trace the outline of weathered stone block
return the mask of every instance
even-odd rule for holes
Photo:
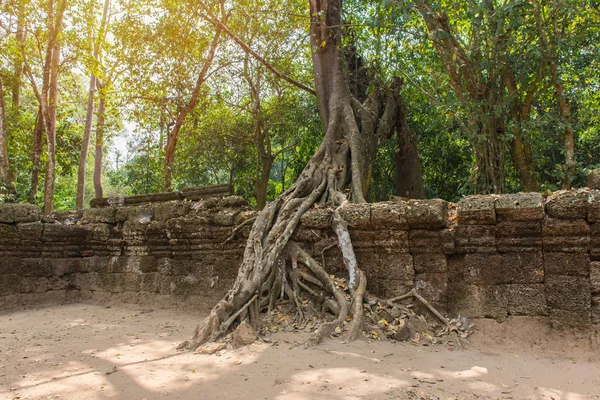
[[[28,222],[34,222],[40,220],[40,212],[37,206],[32,204],[12,204],[13,210],[13,217],[15,223]]]
[[[590,272],[590,256],[585,253],[554,253],[544,252],[544,268],[546,274],[580,276],[587,277]]]
[[[534,252],[510,252],[501,254],[502,259],[501,268],[502,274],[501,283],[530,284],[543,283],[545,278],[543,263],[543,258],[541,252],[538,251]]]
[[[547,219],[542,223],[543,248],[545,252],[588,252],[590,245],[590,239],[591,233],[590,226],[584,219]]]
[[[406,215],[410,228],[436,229],[441,228],[445,225],[447,219],[448,209],[448,202],[438,199],[424,200],[410,199],[407,203]]]
[[[454,314],[459,314],[471,318],[485,318],[504,319],[507,315],[509,300],[509,290],[508,285],[487,285],[483,286],[477,285],[451,284],[448,290],[450,312]]]
[[[87,230],[83,226],[77,225],[65,225],[57,223],[45,223],[42,239],[45,242],[63,242],[70,241],[77,243],[84,241],[87,236]]]
[[[301,220],[302,226],[309,228],[327,229],[330,226],[333,212],[332,209],[326,208],[313,208],[308,211],[302,215]]]
[[[21,274],[22,267],[23,261],[21,258],[15,257],[0,257],[0,275],[17,274]]]
[[[173,218],[184,216],[188,214],[191,208],[191,203],[188,201],[172,201],[170,202],[160,203],[155,206],[154,211],[154,216],[156,221],[166,221]]]
[[[17,224],[17,229],[19,236],[22,240],[33,241],[41,240],[43,231],[43,224],[39,221],[28,223],[21,223]]]
[[[409,232],[409,240],[410,252],[414,254],[419,253],[439,253],[443,251],[442,236],[442,230],[427,230],[415,229],[410,231]]]
[[[30,277],[26,278],[21,278],[21,284],[20,293],[42,293],[47,290],[48,278],[42,277],[41,278],[37,277]]]
[[[483,253],[491,253],[496,252],[496,226],[490,225],[459,225],[455,231],[455,244],[457,253],[474,253],[478,252]]]
[[[591,305],[591,295],[590,284],[587,278],[574,276],[550,275],[546,277],[545,284],[546,297],[548,306],[553,309],[582,312],[590,309]]]
[[[385,298],[389,298],[402,295],[407,293],[414,288],[414,281],[412,280],[407,281],[388,279],[377,279],[374,285],[377,291],[374,290],[375,293]]]
[[[156,271],[151,273],[146,273],[141,276],[140,289],[143,292],[158,293],[159,284],[158,286],[159,279],[159,275]]]
[[[447,294],[448,284],[447,275],[444,273],[420,273],[415,276],[415,283],[414,285],[417,292],[427,300],[434,303],[447,303]]]
[[[53,276],[48,278],[47,287],[48,290],[54,291],[58,291],[66,289],[69,284],[66,280],[59,277]]]
[[[546,203],[546,210],[550,218],[573,219],[586,219],[588,212],[588,190],[571,190],[567,191],[561,190],[548,196]]]
[[[500,221],[496,227],[496,245],[499,252],[526,251],[537,251],[541,250],[543,244],[541,223],[538,221]]]
[[[85,273],[73,274],[70,278],[69,283],[76,288],[82,290],[86,290],[95,291],[101,289],[99,282],[99,274],[92,272],[90,273]],[[59,280],[61,281],[56,281],[56,285],[60,287],[61,282],[66,282],[63,280]]]
[[[371,229],[392,228],[402,230],[406,230],[409,228],[407,216],[407,206],[404,202],[391,201],[387,202],[371,203]]]
[[[0,223],[9,224],[10,224],[14,223],[14,218],[13,205],[8,203],[0,203]]]
[[[490,195],[476,195],[466,197],[458,202],[457,207],[458,223],[461,225],[492,225],[496,224],[495,197]]]
[[[416,273],[444,273],[448,271],[446,255],[442,254],[414,254],[414,265]]]
[[[590,282],[591,288],[593,293],[598,294],[600,294],[600,262],[592,262],[590,265]]]
[[[154,219],[154,210],[155,206],[151,204],[146,204],[148,205],[130,206],[118,207],[116,213],[115,218],[117,222],[123,222],[128,221],[138,223],[147,223]]]
[[[520,193],[518,194],[509,194],[495,195],[496,199],[495,208],[497,217],[499,221],[511,220],[512,221],[534,221],[543,219],[545,214],[544,207],[544,196],[540,193]]]
[[[100,208],[94,208],[88,209],[83,211],[81,222],[84,224],[93,223],[97,223],[114,224],[118,221],[116,219],[117,207],[111,206]]]
[[[456,233],[454,229],[443,229],[440,231],[442,247],[443,254],[454,254],[456,250],[455,241],[455,235]]]
[[[408,254],[379,254],[381,266],[381,277],[393,280],[404,281],[414,281],[414,270],[413,257]]]
[[[362,204],[358,204],[348,203],[343,207],[339,209],[340,216],[347,222],[349,227],[357,228],[362,229],[369,229],[371,226],[371,205],[366,203]]]
[[[211,220],[213,224],[220,226],[231,226],[235,225],[236,217],[240,210],[236,209],[231,209],[223,209],[211,215]]]
[[[0,242],[3,243],[11,243],[18,244],[20,239],[17,229],[14,226],[5,224],[0,224]]]
[[[591,236],[590,241],[590,253],[592,260],[596,261],[600,261],[600,223],[595,223],[590,225]]]
[[[97,223],[90,224],[84,225],[84,229],[88,231],[87,239],[90,241],[95,241],[106,242],[109,238],[112,230],[112,226],[108,224]]]
[[[243,197],[235,195],[231,195],[233,196],[227,196],[219,199],[218,206],[218,207],[229,208],[239,208],[248,207],[248,202]]]
[[[510,315],[521,315],[536,316],[547,315],[547,310],[545,292],[545,288],[543,284],[512,284],[508,286],[508,311]]]
[[[0,275],[0,296],[4,296],[21,293],[21,278],[15,274],[10,274],[8,275]]]

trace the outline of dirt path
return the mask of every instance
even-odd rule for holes
[[[423,347],[406,344],[356,342],[351,344],[331,340],[316,348],[305,349],[300,344],[304,338],[303,333],[280,333],[271,337],[272,343],[258,343],[242,349],[226,351],[221,357],[175,352],[175,345],[190,335],[197,319],[174,311],[144,310],[134,306],[115,306],[107,308],[101,306],[78,304],[0,314],[0,399],[230,399],[461,399],[551,399],[560,400],[600,399],[600,361],[590,361],[590,355],[584,351],[569,350],[562,353],[542,354],[511,344],[509,349],[476,339],[469,350],[452,351],[442,346]]]

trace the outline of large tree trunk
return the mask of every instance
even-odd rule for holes
[[[402,197],[421,199],[426,197],[421,167],[417,147],[417,141],[416,136],[413,131],[409,129],[406,115],[406,111],[404,105],[400,104],[398,108],[397,128],[396,129],[398,142],[398,146],[395,154],[396,176],[396,195]]]
[[[43,211],[46,216],[52,213],[56,176],[56,122],[58,95],[58,76],[60,60],[60,43],[56,40],[52,53],[52,60],[50,70],[50,85],[48,97],[48,103],[46,109],[46,114],[44,119],[46,123],[46,136],[48,163],[45,177],[44,198],[44,206]]]
[[[8,156],[7,139],[7,134],[5,122],[5,108],[3,84],[1,77],[0,78],[0,195],[7,194],[14,194],[15,192],[13,177],[11,173]]]
[[[333,227],[337,235],[349,278],[348,285],[352,294],[355,307],[351,310],[344,296],[332,282],[323,268],[290,239],[303,214],[318,201],[339,207],[347,202],[345,190],[350,188],[349,197],[354,202],[364,202],[364,184],[369,181],[370,162],[374,159],[379,142],[389,136],[395,125],[399,84],[387,89],[377,89],[362,103],[352,96],[345,73],[346,68],[344,55],[341,46],[341,0],[310,0],[311,25],[310,36],[318,105],[325,131],[322,143],[294,184],[274,201],[268,204],[259,214],[251,230],[237,278],[227,295],[220,301],[197,329],[192,339],[181,344],[179,348],[194,348],[207,341],[219,338],[243,312],[249,311],[251,321],[264,306],[271,304],[283,286],[291,300],[298,300],[288,284],[282,281],[287,271],[293,282],[297,282],[297,263],[303,263],[323,286],[335,299],[339,311],[335,320],[322,326],[315,338],[316,342],[327,336],[352,313],[348,339],[355,339],[362,323],[362,301],[367,281],[357,265],[347,228],[338,213],[334,212]]]
[[[106,92],[104,87],[99,90],[99,105],[97,115],[97,124],[96,133],[95,150],[94,173],[93,177],[95,193],[95,198],[100,199],[103,197],[102,174],[103,153],[105,132],[105,114]],[[118,168],[118,158],[117,160],[117,170]]]

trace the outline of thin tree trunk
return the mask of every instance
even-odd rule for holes
[[[215,35],[211,44],[204,64],[197,78],[195,86],[190,99],[186,106],[181,109],[176,119],[173,129],[167,134],[167,143],[165,153],[165,164],[164,187],[165,191],[172,191],[173,165],[178,135],[187,115],[195,109],[201,88],[205,81],[209,70],[212,64],[217,48],[222,30],[220,26],[215,27]],[[224,19],[226,22],[226,15]]]
[[[48,161],[47,170],[45,177],[44,200],[44,215],[48,215],[52,213],[56,176],[56,120],[58,96],[58,76],[60,60],[60,42],[56,40],[52,53],[52,59],[50,71],[50,85],[46,117],[46,136]]]
[[[12,91],[13,107],[18,110],[20,103],[20,96],[22,79],[23,65],[22,55],[17,54],[15,57],[15,78]],[[18,6],[17,25],[16,34],[16,39],[21,49],[24,45],[25,38],[24,23],[24,2],[19,1]]]
[[[105,107],[106,97],[105,88],[101,88],[99,92],[99,104],[97,114],[96,140],[95,145],[94,177],[93,175],[95,194],[95,198],[100,200],[103,196],[102,177],[103,151],[105,131]]]
[[[397,127],[396,129],[398,141],[398,147],[395,154],[396,174],[396,194],[401,197],[421,199],[426,197],[419,157],[418,153],[416,136],[412,130],[408,127],[408,123],[406,117],[406,111],[404,105],[400,104],[398,110]]]
[[[35,127],[33,133],[32,165],[31,182],[29,197],[29,202],[33,204],[37,202],[39,183],[39,178],[41,167],[41,157],[43,149],[44,122],[43,118],[43,114],[40,106],[38,110]]]
[[[7,134],[5,120],[5,108],[3,84],[1,77],[0,78],[0,195],[5,194],[15,194],[13,178],[10,170],[9,159],[8,160]]]
[[[90,76],[86,113],[86,117],[80,155],[78,171],[78,178],[76,200],[76,209],[80,210],[84,208],[85,198],[85,189],[86,171],[88,151],[92,127],[94,111],[94,100],[97,78],[93,72]],[[92,56],[95,63],[99,63],[99,54],[101,45],[106,27],[108,11],[110,0],[105,0],[103,10],[98,36],[94,41],[91,37],[92,42],[93,52]]]

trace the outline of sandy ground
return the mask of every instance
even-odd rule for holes
[[[584,343],[542,351],[543,339],[534,339],[538,348],[511,341],[494,344],[490,339],[474,336],[468,349],[452,351],[446,347],[359,341],[349,344],[332,339],[315,348],[305,349],[301,344],[305,338],[304,333],[278,333],[271,337],[272,343],[261,343],[211,356],[176,352],[175,345],[190,335],[199,317],[172,311],[141,309],[135,306],[102,306],[77,304],[0,314],[0,399],[280,399],[521,399],[600,399],[600,362]],[[502,337],[502,332],[492,327]]]

